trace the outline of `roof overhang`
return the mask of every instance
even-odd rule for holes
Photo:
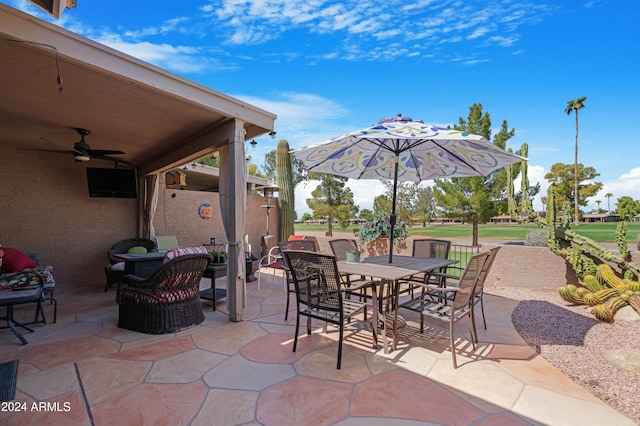
[[[18,145],[25,149],[58,151],[71,149],[79,139],[76,128],[88,129],[92,132],[86,139],[92,149],[124,151],[119,157],[137,165],[142,174],[166,170],[210,153],[227,142],[224,129],[231,123],[242,123],[246,141],[274,129],[276,115],[176,75],[19,11],[4,4],[0,4],[0,73],[3,83],[0,87],[0,142]],[[73,162],[72,153],[58,153],[54,155],[68,155]]]

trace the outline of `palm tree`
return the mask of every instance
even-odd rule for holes
[[[574,199],[575,215],[574,219],[576,226],[579,222],[579,204],[578,200],[579,196],[578,191],[578,126],[578,111],[584,107],[584,102],[588,97],[580,97],[567,102],[567,105],[564,111],[568,115],[575,111],[576,124],[575,141],[575,162],[574,191]]]
[[[612,193],[609,193],[605,194],[606,199],[607,197],[608,209],[608,213],[610,216],[610,199],[613,195]]]
[[[594,202],[596,202],[598,206],[597,213],[600,213],[600,208],[601,200],[597,200]]]

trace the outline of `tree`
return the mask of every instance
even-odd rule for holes
[[[374,198],[373,205],[373,210],[374,216],[379,217],[389,217],[391,213],[392,204],[392,200],[385,195],[379,195]]]
[[[430,223],[435,214],[435,202],[432,188],[429,186],[424,187],[418,187],[416,191],[416,197],[414,215],[416,220],[422,223],[424,228],[429,221]]]
[[[607,211],[609,215],[611,213],[610,204],[610,198],[614,196],[613,195],[612,193],[608,193],[604,195],[607,199],[607,203],[608,207]]]
[[[597,213],[600,213],[601,211],[600,207],[601,201],[602,200],[597,200],[595,201],[598,207],[597,208]]]
[[[309,174],[304,166],[303,162],[291,154],[291,165],[293,177],[293,181],[292,186],[295,188],[299,183],[309,179]],[[265,159],[262,168],[266,177],[271,184],[276,184],[276,150],[273,150],[265,154]]]
[[[344,186],[348,179],[341,177],[325,174],[312,173],[311,178],[315,180],[319,180],[320,184],[312,192],[312,198],[306,200],[308,207],[313,210],[313,214],[314,218],[321,218],[326,217],[328,221],[328,229],[327,236],[332,236],[333,219],[337,219],[341,225],[346,228],[349,219],[357,213],[358,209],[355,205],[353,199],[353,194],[349,188]]]
[[[561,206],[564,201],[569,201],[575,206],[575,184],[574,166],[562,163],[556,163],[551,166],[550,171],[544,176],[549,182],[556,185],[557,192],[556,203]],[[591,181],[599,175],[593,167],[584,167],[581,163],[578,166],[578,176],[577,181],[579,182],[578,191],[578,205],[583,206],[587,206],[587,198],[595,196],[602,186],[602,182],[583,183],[581,182]]]
[[[416,192],[417,184],[410,182],[403,182],[401,181],[397,183],[396,190],[396,211],[397,223],[402,222],[409,224],[411,223],[414,212],[414,203]],[[388,205],[388,213],[383,216],[390,216],[392,207],[393,191],[393,182],[389,181],[383,181],[385,188],[385,199],[389,200]]]
[[[584,107],[584,103],[588,97],[585,96],[568,101],[564,111],[568,116],[575,110],[575,150],[574,173],[574,193],[578,194],[579,190],[578,188],[579,184],[578,179],[579,174],[578,169],[578,127],[579,129],[578,111]],[[574,202],[574,222],[577,226],[579,222],[579,202],[578,197],[575,197]]]
[[[360,210],[358,217],[363,220],[368,221],[374,218],[374,212],[369,209],[364,209]]]
[[[640,211],[640,201],[635,200],[628,196],[623,196],[618,198],[617,203],[617,212],[620,217],[624,220],[630,220],[637,215]]]
[[[501,212],[506,212],[507,206],[507,174],[505,169],[501,169],[485,177],[471,177],[436,180],[434,184],[433,194],[437,205],[443,214],[472,223],[473,228],[472,237],[473,246],[478,246],[478,223],[487,221]],[[454,129],[484,136],[491,141],[491,120],[488,112],[483,113],[481,104],[475,104],[471,106],[467,121],[460,117],[458,125],[454,125]],[[500,130],[493,139],[493,144],[505,150],[507,140],[516,134],[514,129],[509,130],[505,119]]]
[[[308,212],[306,212],[302,215],[301,220],[303,222],[304,222],[308,220],[312,220],[313,218],[313,216]]]

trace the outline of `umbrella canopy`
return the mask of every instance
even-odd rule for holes
[[[420,120],[415,120],[399,115],[395,117],[383,119],[376,125],[340,136],[331,140],[293,151],[294,155],[301,160],[309,171],[324,173],[357,179],[375,179],[394,180],[392,210],[390,221],[392,231],[396,221],[396,203],[397,181],[418,182],[431,179],[478,176],[485,176],[509,164],[516,163],[527,159],[502,150],[481,136],[427,124]],[[390,232],[390,247],[389,262],[392,262],[393,232]]]

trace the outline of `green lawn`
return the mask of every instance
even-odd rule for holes
[[[523,241],[529,232],[541,228],[534,224],[488,224],[479,226],[479,240],[486,239]],[[410,235],[449,238],[470,238],[472,231],[471,225],[452,224],[440,225],[433,224],[426,227],[412,227],[408,228]],[[580,234],[597,242],[614,242],[617,223],[585,223],[578,226],[572,226],[572,229]],[[313,225],[295,224],[296,233],[313,232],[327,232],[327,225]],[[640,233],[640,222],[629,222],[627,236],[627,242],[636,242]],[[334,225],[334,231],[345,231],[352,232],[355,227],[342,228]]]

